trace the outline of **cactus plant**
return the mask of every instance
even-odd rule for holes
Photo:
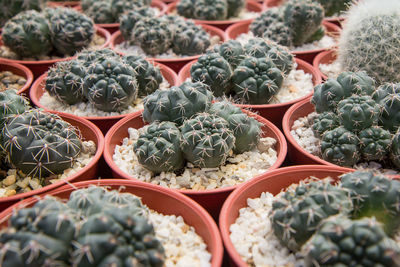
[[[182,140],[181,147],[185,158],[196,167],[205,168],[214,168],[224,164],[235,143],[235,137],[233,133],[230,129],[227,121],[220,117],[206,113],[199,113],[190,119],[186,120],[180,128],[182,135]]]
[[[348,196],[348,192],[331,184],[331,179],[326,179],[322,180],[301,181],[296,187],[288,187],[285,192],[276,197],[272,204],[272,209],[270,213],[271,222],[274,233],[283,245],[294,251],[298,251],[301,247],[315,232],[320,222],[330,216],[342,213],[346,214],[352,210],[352,201]]]
[[[372,96],[376,102],[380,103],[381,109],[379,119],[379,125],[392,132],[395,133],[398,129],[400,125],[400,95],[399,97],[400,89],[400,83],[388,83],[380,86]]]
[[[211,0],[181,0],[177,5],[177,10],[178,14],[184,17],[202,20],[223,20],[227,18],[228,12],[228,0],[219,0],[215,1]]]
[[[324,9],[325,16],[329,17],[332,16],[337,15],[344,11],[346,11],[349,6],[351,5],[352,1],[350,0],[318,0],[318,1],[322,6]]]
[[[233,70],[234,69],[235,69],[244,58],[245,56],[245,52],[243,47],[240,42],[239,42],[235,40],[229,40],[219,45],[217,45],[207,51],[207,53],[218,53],[229,63]]]
[[[132,10],[130,10],[122,14],[119,19],[120,24],[119,28],[124,39],[127,40],[131,39],[131,37],[134,27],[137,22],[145,17],[155,17],[155,13],[153,9],[148,7],[142,7]]]
[[[117,21],[120,16],[124,13],[129,10],[133,10],[147,6],[148,7],[150,6],[151,2],[151,0],[110,0],[112,13],[116,20]]]
[[[249,57],[244,59],[235,70],[232,77],[233,89],[237,95],[247,103],[252,104],[264,104],[268,103],[281,87],[283,82],[283,75],[270,58],[261,58]]]
[[[358,136],[360,140],[360,149],[362,158],[367,161],[371,161],[376,160],[381,161],[385,159],[389,153],[392,140],[392,136],[389,131],[377,126],[372,126],[374,127],[367,128],[359,132]]]
[[[15,168],[32,177],[44,178],[52,174],[60,174],[66,169],[71,167],[77,157],[80,153],[82,144],[79,134],[74,127],[57,116],[37,109],[32,109],[21,114],[12,116],[7,119],[1,133],[1,147],[7,154],[7,159]]]
[[[0,0],[0,6],[2,7],[2,11],[0,15],[0,27],[3,27],[7,20],[24,11],[29,10],[34,10],[39,11],[44,7],[46,0],[28,0],[30,1],[22,0]]]
[[[7,118],[8,117],[15,114],[21,114],[23,113],[30,108],[28,101],[23,97],[17,94],[18,93],[14,90],[10,89],[9,90],[1,91],[0,94],[0,126],[2,129]]]
[[[263,12],[257,17],[253,20],[249,26],[249,30],[256,36],[261,37],[265,34],[272,37],[272,39],[282,45],[289,46],[291,44],[284,42],[276,40],[280,37],[274,32],[269,29],[275,25],[283,26],[281,28],[287,28],[289,33],[289,28],[284,24],[284,20],[283,13],[284,9],[277,7],[273,7],[269,8]],[[290,42],[290,37],[289,40]]]
[[[172,48],[175,53],[179,55],[185,55],[190,56],[203,54],[210,45],[210,35],[200,26],[187,24],[176,28],[175,32],[173,37]]]
[[[333,112],[328,111],[318,114],[317,115],[313,122],[312,129],[314,133],[317,137],[322,137],[323,133],[327,131],[332,130],[337,127],[339,126],[339,119],[337,115]]]
[[[227,0],[228,9],[227,10],[227,18],[237,17],[244,8],[245,8],[246,2],[245,0]]]
[[[102,0],[104,1],[94,1],[85,9],[83,9],[85,14],[92,19],[97,24],[115,23],[116,19],[113,14],[111,8],[112,8],[111,3],[110,1],[106,1]]]
[[[151,123],[140,135],[134,146],[134,150],[139,162],[148,169],[156,173],[173,171],[181,169],[184,165],[183,155],[180,147],[181,143],[181,133],[174,123],[166,121],[158,123],[156,122]]]

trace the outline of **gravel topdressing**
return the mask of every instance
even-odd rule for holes
[[[0,92],[9,89],[11,89],[19,91],[26,83],[28,81],[23,77],[15,74],[10,71],[3,71],[1,72],[0,73]]]

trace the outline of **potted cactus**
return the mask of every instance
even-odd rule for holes
[[[169,266],[174,265],[189,266],[194,262],[200,266],[220,267],[222,260],[223,248],[216,224],[204,210],[185,196],[157,188],[154,186],[113,179],[114,180],[95,180],[78,183],[53,191],[49,195],[28,199],[1,213],[2,227],[0,235],[0,243],[7,248],[1,252],[1,265],[14,266],[22,264],[60,266],[100,266],[104,265],[133,266]],[[35,253],[23,252],[27,243],[39,245],[41,249]],[[17,249],[20,253],[14,253]]]
[[[142,109],[142,101],[144,97],[159,88],[167,89],[176,83],[176,74],[167,67],[159,64],[154,64],[139,56],[128,56],[122,57],[109,49],[101,49],[103,50],[85,51],[78,54],[76,59],[58,63],[45,74],[35,81],[31,91],[32,102],[39,107],[57,112],[68,113],[84,117],[94,122],[104,133],[117,121],[129,113],[133,113]]]
[[[294,103],[311,96],[314,84],[320,83],[320,78],[309,64],[299,59],[294,59],[287,48],[279,45],[277,43],[260,38],[254,38],[244,45],[235,40],[230,40],[209,50],[196,61],[189,63],[180,71],[179,76],[182,84],[188,79],[194,81],[200,81],[208,85],[215,97],[228,97],[241,107],[250,108],[280,127],[283,113]],[[257,83],[253,82],[257,79]]]
[[[26,67],[22,65],[17,63],[13,63],[1,62],[0,65],[0,91],[11,89],[16,90],[18,94],[24,94],[29,95],[29,91],[31,84],[33,81],[33,75],[31,71]]]
[[[235,39],[244,43],[249,39],[253,37],[261,37],[270,39],[280,44],[288,47],[299,58],[311,63],[316,54],[328,48],[333,47],[336,43],[335,35],[338,35],[340,31],[339,27],[328,22],[323,21],[324,13],[324,9],[319,3],[312,0],[290,0],[284,5],[268,9],[263,12],[251,22],[245,22],[236,24],[229,27],[226,32],[228,39]]]
[[[132,115],[122,120],[113,126],[107,134],[107,148],[104,155],[106,162],[110,166],[115,177],[119,177],[147,182],[174,189],[188,195],[197,201],[210,212],[213,216],[217,215],[224,199],[237,185],[262,173],[280,166],[285,156],[285,143],[278,129],[269,122],[254,114],[242,110],[227,101],[212,103],[212,93],[206,89],[206,85],[199,82],[186,82],[178,87],[173,87],[166,91],[158,90],[145,98],[143,113]]]
[[[306,165],[281,168],[247,183],[229,196],[222,209],[219,224],[224,243],[230,257],[237,266],[264,266],[269,265],[288,266],[292,265],[307,266],[332,266],[337,265],[350,266],[359,264],[361,266],[398,266],[400,262],[400,241],[397,236],[399,232],[399,220],[398,211],[395,207],[398,201],[400,182],[369,171],[358,171],[348,174],[342,168],[327,166]]]
[[[78,51],[88,47],[107,46],[108,42],[109,34],[100,28],[95,28],[92,20],[86,16],[72,9],[64,8],[58,8],[54,9],[48,8],[41,12],[32,10],[23,12],[8,20],[3,28],[1,42],[0,57],[7,61],[18,62],[26,66],[31,69],[35,76],[47,70],[48,67],[55,62],[65,60],[65,57],[72,56]]]
[[[0,18],[0,28],[3,27],[6,22],[14,16],[21,12],[28,10],[35,10],[39,11],[45,8],[46,0],[30,0],[32,1],[16,0],[10,1],[6,0],[2,0],[1,2],[0,0],[0,5],[2,8],[2,12]]]

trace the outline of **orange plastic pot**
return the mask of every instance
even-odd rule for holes
[[[302,166],[298,166],[286,167],[274,170],[266,174],[253,179],[245,183],[235,190],[227,199],[222,207],[219,219],[219,226],[225,248],[229,256],[230,266],[239,266],[243,267],[248,266],[236,250],[230,238],[230,232],[229,227],[235,222],[239,215],[239,210],[242,208],[247,207],[247,198],[259,198],[263,192],[268,192],[274,195],[278,194],[284,189],[291,185],[307,178],[311,176],[319,178],[332,177],[330,178],[336,179],[342,174],[348,171],[344,168],[332,166],[310,165],[304,165]]]
[[[231,39],[235,39],[241,34],[250,32],[249,31],[249,27],[251,22],[242,22],[235,24],[228,27],[225,32],[227,40]],[[296,56],[296,57],[305,61],[311,64],[318,53],[319,53],[331,48],[324,48],[326,49],[321,48],[321,49],[308,50],[302,51],[292,51],[292,54]],[[341,29],[341,28],[334,24],[324,21],[323,20],[323,25],[326,29],[328,35],[333,37],[337,37],[340,35]]]
[[[9,71],[26,79],[26,83],[24,85],[17,93],[20,94],[29,95],[29,90],[31,85],[33,81],[33,75],[31,71],[26,67],[23,65],[17,63],[5,62],[1,60],[0,61],[0,72],[7,71]]]
[[[97,26],[107,30],[110,34],[112,34],[117,31],[119,30],[119,23],[99,23],[101,24],[96,24]],[[166,13],[167,9],[167,4],[159,0],[152,0],[151,5],[151,7],[156,8],[160,10],[159,16],[163,15]],[[75,9],[81,12],[82,12],[82,9],[80,4],[76,6],[75,5]]]
[[[254,19],[253,18],[249,19],[245,19],[225,20],[213,20],[215,21],[207,20],[202,20],[192,19],[198,24],[204,24],[213,26],[218,28],[222,30],[226,30],[229,26],[239,22],[250,22]],[[261,12],[263,8],[261,4],[257,2],[252,0],[248,0],[246,3],[246,9],[251,12]],[[176,7],[178,3],[178,1],[177,1],[168,5],[167,10],[167,14],[177,14]]]
[[[114,150],[116,145],[120,145],[125,137],[128,137],[128,128],[134,128],[139,129],[145,125],[141,113],[137,114],[134,114],[121,120],[110,129],[105,138],[105,144],[104,158],[106,162],[112,170],[113,177],[117,178],[121,178],[138,181],[144,183],[131,176],[120,169],[113,159]],[[168,189],[170,190],[177,191],[188,196],[197,202],[202,206],[215,218],[217,218],[221,207],[226,198],[237,186],[232,186],[223,188],[208,190],[182,190]],[[277,127],[265,119],[251,112],[245,111],[248,115],[253,117],[262,124],[263,137],[271,137],[277,140],[276,151],[277,149],[277,161],[269,168],[268,172],[281,166],[286,156],[287,148],[286,140]]]
[[[44,106],[40,103],[40,99],[45,92],[45,81],[47,74],[45,73],[37,79],[33,84],[30,93],[30,99],[34,105],[48,111],[59,114],[69,114],[64,112],[54,110],[50,110]],[[123,118],[129,114],[122,114],[120,115],[111,116],[103,117],[94,117],[92,116],[82,117],[94,123],[105,135],[109,129],[118,121]],[[178,78],[176,73],[171,69],[164,65],[155,62],[154,64],[160,68],[161,73],[171,86],[178,85]]]
[[[0,197],[0,211],[5,209],[22,199],[30,197],[36,195],[44,193],[57,188],[68,183],[87,180],[97,178],[98,175],[99,161],[103,153],[104,147],[104,137],[101,131],[94,124],[87,120],[73,115],[67,114],[58,114],[61,118],[70,123],[79,130],[83,139],[87,141],[92,140],[96,145],[96,152],[94,156],[90,162],[83,168],[77,172],[66,179],[53,184],[48,185],[38,189],[8,197]]]
[[[17,63],[21,64],[25,66],[31,70],[35,78],[39,77],[41,75],[47,71],[51,66],[57,62],[70,60],[71,59],[75,58],[75,56],[71,57],[69,57],[56,59],[44,60],[31,61],[27,60],[17,60],[5,58],[0,58],[2,60],[8,62]],[[108,47],[111,37],[110,33],[104,29],[103,29],[99,27],[94,27],[96,28],[96,32],[106,40],[104,44],[100,47],[103,48]],[[1,38],[0,39],[0,46],[4,45]]]
[[[328,79],[327,75],[322,72],[320,68],[320,64],[330,64],[334,62],[337,58],[337,51],[335,50],[329,50],[320,53],[316,56],[313,62],[314,69],[319,72],[319,73],[324,81]]]
[[[189,198],[179,193],[149,184],[142,184],[127,180],[109,179],[93,180],[75,183],[70,185],[64,186],[47,194],[63,199],[68,199],[70,195],[74,190],[87,187],[91,185],[103,186],[115,190],[119,190],[120,192],[131,193],[141,198],[142,202],[152,210],[154,210],[165,215],[171,215],[182,216],[186,224],[193,227],[198,235],[203,239],[207,246],[207,250],[212,254],[211,263],[211,267],[220,267],[222,263],[223,253],[223,246],[219,231],[217,226],[209,214],[199,205]],[[38,197],[32,197],[10,207],[6,210],[0,213],[1,227],[3,228],[7,226],[6,222],[10,217],[14,210],[32,206],[38,201]],[[40,198],[45,196],[41,194]]]
[[[179,72],[181,68],[189,62],[193,60],[198,59],[201,55],[194,55],[196,56],[191,56],[176,58],[148,58],[146,59],[164,64],[172,69],[177,73]],[[220,42],[225,42],[225,34],[222,30],[212,26],[208,25],[199,25],[212,36],[217,36],[220,38]],[[111,37],[111,41],[110,45],[112,49],[122,55],[126,55],[119,50],[118,50],[116,46],[124,41],[124,39],[120,31],[116,31]]]
[[[49,1],[48,3],[47,1],[47,6],[52,7],[61,7],[59,6],[66,7],[75,7],[79,5],[80,5],[80,1]]]
[[[281,128],[283,114],[287,111],[289,107],[298,102],[310,97],[313,93],[312,91],[308,94],[300,98],[290,101],[283,103],[274,104],[256,105],[251,105],[237,104],[237,106],[251,110],[270,121],[279,128]],[[306,73],[312,74],[313,84],[316,85],[322,82],[321,76],[319,74],[311,65],[304,61],[296,58],[295,60],[298,65],[297,69],[302,69]],[[185,82],[186,79],[191,77],[190,73],[190,69],[192,65],[196,62],[196,60],[189,63],[183,67],[178,76],[181,83]]]

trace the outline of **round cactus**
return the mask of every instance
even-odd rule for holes
[[[235,40],[229,40],[219,45],[217,45],[210,49],[208,53],[218,53],[229,63],[233,70],[234,69],[235,69],[245,57],[245,53],[243,47],[240,42],[239,42]]]
[[[3,128],[5,120],[10,116],[17,114],[21,114],[23,113],[30,108],[28,101],[23,97],[17,94],[17,91],[10,89],[9,90],[1,91],[0,94],[0,124],[1,128]]]
[[[134,146],[134,150],[139,162],[148,169],[156,173],[174,171],[180,169],[184,166],[184,161],[182,152],[180,147],[181,141],[181,133],[174,123],[166,121],[158,123],[156,122],[151,123],[140,135]]]
[[[237,17],[244,8],[245,8],[246,2],[245,0],[227,0],[227,7],[228,5],[227,14],[227,18]]]
[[[81,140],[78,133],[75,128],[56,115],[35,109],[31,109],[21,114],[12,116],[8,118],[1,133],[1,147],[7,154],[7,160],[16,168],[20,170],[27,175],[33,177],[43,178],[53,174],[60,174],[66,169],[71,167],[81,150]]]
[[[97,109],[109,112],[117,111],[118,112],[127,108],[137,98],[138,88],[133,68],[120,59],[114,58],[105,58],[93,63],[87,70],[87,73],[84,79],[83,90],[84,95],[92,105],[93,104]]]
[[[6,22],[11,18],[20,13],[27,10],[34,10],[39,11],[45,6],[46,0],[28,0],[30,1],[22,0],[0,0],[0,6],[2,7],[2,11],[0,15],[0,27],[3,27]]]
[[[210,89],[216,97],[222,96],[229,93],[231,89],[231,84],[232,70],[229,64],[220,54],[216,53],[207,53],[201,56],[200,57],[197,62],[192,65],[190,70],[191,76],[193,81],[198,81],[208,85]]]
[[[152,0],[110,0],[112,13],[116,20],[117,21],[120,16],[126,12],[130,10],[135,10],[139,8],[146,7],[150,7],[151,1]]]
[[[360,140],[360,146],[362,158],[363,158],[367,161],[371,161],[376,160],[381,161],[385,159],[389,153],[390,149],[392,136],[389,131],[377,126],[375,126],[363,130],[358,133],[358,136]]]
[[[357,136],[353,132],[347,130],[343,127],[338,127],[330,131],[326,131],[322,137],[321,146],[322,158],[332,163],[337,164],[341,166],[349,166],[351,167],[359,161],[361,156],[358,148],[359,144],[359,140]]]
[[[187,18],[191,18],[201,20],[223,20],[227,18],[228,12],[228,4],[227,0],[195,0],[197,1],[191,0],[183,0],[178,2],[177,6],[177,10],[178,14],[182,16]]]
[[[21,12],[6,23],[2,30],[2,38],[4,45],[8,47],[20,57],[37,57],[48,54],[52,50],[52,45],[49,24],[46,18],[40,13],[31,9],[30,11]]]
[[[196,167],[205,168],[213,168],[218,167],[224,164],[235,143],[235,138],[233,133],[230,129],[227,121],[220,117],[206,113],[200,113],[188,120],[186,120],[180,128],[182,135],[182,142],[181,147],[185,158]]]
[[[277,23],[282,23],[284,22],[283,17],[283,9],[278,7],[271,7],[273,8],[269,8],[264,11],[252,21],[249,27],[249,29],[255,36],[262,37],[265,32],[272,26]]]
[[[168,90],[157,90],[152,94],[147,96],[144,100],[143,120],[150,123],[154,121],[170,121],[178,124],[178,125],[182,124],[184,120],[189,118],[198,113],[207,112],[211,105],[212,97],[212,93],[207,90],[207,86],[199,82],[194,83],[190,82],[186,82],[178,87],[172,87]]]
[[[183,25],[176,28],[174,35],[172,45],[173,52],[179,55],[185,55],[190,56],[203,54],[210,45],[210,36],[201,26],[193,25]]]
[[[324,132],[331,130],[339,126],[339,119],[337,115],[333,112],[324,112],[319,114],[318,114],[314,120],[312,127],[312,129],[314,133],[317,137],[321,137],[322,136]]]
[[[290,187],[283,193],[273,201],[270,217],[273,231],[283,245],[294,251],[298,251],[305,242],[314,234],[319,223],[330,216],[342,213],[346,214],[352,210],[352,203],[348,195],[347,191],[332,185],[330,179],[323,180],[307,181],[301,181],[297,187]]]
[[[318,230],[312,238],[308,241],[303,250],[306,257],[306,262],[307,266],[379,266],[397,266],[400,261],[400,248],[393,239],[390,239],[383,231],[380,224],[372,218],[364,218],[357,220],[351,220],[343,216],[333,216],[322,222]]]
[[[270,58],[259,58],[249,57],[242,61],[238,67],[235,70],[232,77],[233,89],[239,98],[250,104],[267,104],[278,91],[281,87],[283,82],[283,75]]]
[[[100,24],[115,23],[116,19],[113,14],[111,10],[111,2],[107,0],[102,0],[104,1],[95,1],[89,5],[88,5],[87,9],[84,9],[84,13],[93,20],[96,24]]]
[[[380,108],[379,123],[382,127],[394,133],[397,131],[400,125],[400,83],[392,84],[394,83],[389,83],[380,86],[372,96],[376,102],[380,104]]]
[[[346,10],[351,5],[352,1],[350,0],[318,0],[318,1],[322,6],[324,9],[325,16],[328,17],[336,15],[336,16],[340,15],[340,13]]]
[[[156,15],[153,9],[148,7],[140,7],[142,8],[137,8],[133,10],[130,10],[126,12],[120,16],[119,21],[120,23],[119,28],[123,37],[124,37],[124,40],[130,40],[131,38],[134,27],[137,22],[145,17],[155,17]]]

